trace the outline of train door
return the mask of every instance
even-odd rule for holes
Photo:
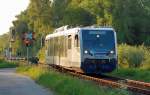
[[[72,46],[73,44],[72,51],[72,67],[80,67],[80,58],[81,60],[80,55],[80,46],[79,35],[77,34],[76,33],[73,37],[72,41],[73,40],[72,44],[73,42]]]
[[[67,49],[67,55],[68,65],[67,63],[68,66],[66,67],[71,67],[72,62],[71,64],[72,60],[72,35],[68,35],[68,41],[66,42],[68,42],[67,46],[68,44]]]

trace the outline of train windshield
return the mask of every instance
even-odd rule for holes
[[[107,52],[114,49],[115,47],[115,41],[114,32],[111,30],[82,30],[82,35],[83,45],[83,49],[85,50],[89,50],[95,52]]]

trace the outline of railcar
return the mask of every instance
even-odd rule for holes
[[[117,66],[117,48],[116,33],[114,29],[113,28],[105,27],[82,27],[68,28],[67,26],[63,26],[63,27],[57,29],[51,34],[47,35],[45,39],[46,43],[46,62],[47,64],[51,64],[60,65],[69,68],[77,68],[83,71],[84,73],[88,74],[92,74],[105,73],[112,72]]]

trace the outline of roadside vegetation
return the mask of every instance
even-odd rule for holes
[[[0,59],[0,68],[14,68],[18,66],[19,65],[13,62],[10,62]]]
[[[41,63],[45,63],[46,56],[45,55],[45,47],[42,47],[44,48],[40,49],[37,55],[39,59],[39,60]]]
[[[130,95],[130,93],[125,90],[118,89],[114,89],[106,87],[101,87],[91,82],[80,79],[76,78],[78,77],[74,77],[64,74],[60,74],[60,73],[55,71],[51,69],[49,70],[45,68],[41,67],[33,66],[34,67],[30,66],[24,67],[26,66],[22,66],[17,68],[17,72],[23,74],[30,76],[33,79],[38,83],[54,91],[56,95]]]

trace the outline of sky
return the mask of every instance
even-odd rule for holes
[[[15,16],[19,14],[20,14],[20,12],[25,10],[28,6],[29,2],[29,0],[1,0],[0,5],[0,35],[1,35],[9,31],[9,29],[12,25],[12,21],[16,19]]]

